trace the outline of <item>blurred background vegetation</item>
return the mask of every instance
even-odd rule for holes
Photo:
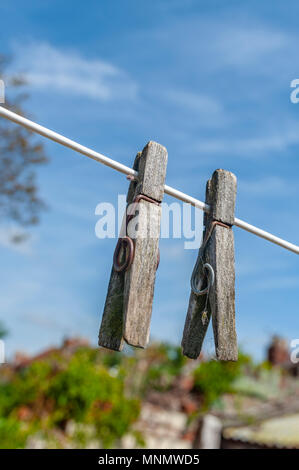
[[[141,447],[148,445],[141,426],[137,426],[145,402],[150,400],[162,405],[165,401],[171,410],[172,403],[179,399],[180,405],[187,417],[187,428],[212,410],[224,408],[224,396],[234,397],[238,408],[240,396],[257,397],[266,403],[274,397],[283,381],[286,373],[282,368],[273,368],[268,361],[255,364],[251,357],[241,352],[237,363],[224,363],[209,359],[190,361],[183,357],[179,347],[167,344],[153,343],[144,351],[127,349],[123,354],[96,349],[82,341],[66,340],[62,347],[49,349],[34,357],[16,356],[9,364],[1,365],[0,384],[0,448],[44,447],[49,448],[83,448],[90,447],[101,448],[122,447],[125,436],[130,436],[132,445]],[[40,196],[36,175],[36,169],[47,162],[43,145],[27,130],[1,119],[0,126],[0,221],[2,225],[13,224],[12,241],[20,244],[28,235],[28,226],[38,223],[41,211],[46,207]],[[9,101],[4,105],[21,115],[26,115],[24,104],[27,97],[23,92],[24,77],[6,75],[8,59],[0,56],[0,76],[10,88]],[[8,332],[4,324],[0,323],[0,339],[5,338]],[[248,422],[247,413],[240,409],[236,411]],[[286,353],[282,363],[289,357]],[[295,393],[295,386],[289,392]]]
[[[23,241],[28,235],[27,226],[38,224],[40,213],[46,206],[39,195],[39,191],[36,176],[36,169],[47,162],[43,144],[39,141],[33,133],[20,126],[16,126],[2,118],[0,124],[0,221],[2,225],[9,224],[13,228],[11,238],[15,243]],[[0,76],[9,90],[9,98],[6,94],[4,107],[21,115],[30,118],[25,111],[25,103],[28,96],[23,90],[26,83],[24,76],[8,74],[7,70],[10,59],[6,56],[0,55]]]
[[[20,448],[36,446],[55,447],[108,447],[119,446],[122,438],[130,434],[138,447],[146,445],[143,435],[135,426],[139,418],[143,400],[153,391],[164,393],[174,388],[188,362],[182,355],[178,347],[165,344],[154,344],[145,351],[128,351],[122,354],[95,349],[87,345],[71,347],[67,344],[57,349],[49,350],[34,358],[19,358],[8,364],[1,366],[0,385],[0,448]],[[2,225],[10,224],[13,228],[12,242],[21,243],[28,235],[28,226],[38,223],[41,210],[47,207],[40,197],[35,168],[47,162],[44,147],[32,133],[5,120],[0,121],[0,221]],[[238,364],[224,364],[212,361],[200,364],[188,374],[192,377],[192,392],[199,397],[197,410],[192,415],[197,416],[208,409],[224,393],[231,390],[231,385],[242,372],[243,365],[251,362],[242,355]],[[23,76],[6,74],[10,59],[0,55],[0,77],[11,90],[4,106],[13,111],[30,118],[25,111],[26,94],[22,91],[26,82]],[[0,322],[0,340],[8,334],[6,327]]]
[[[233,386],[240,377],[269,368],[269,364],[255,365],[249,357],[241,352],[238,363],[223,363],[212,360],[191,362],[181,355],[180,348],[166,344],[153,344],[146,350],[127,351],[123,353],[116,353],[101,349],[95,349],[77,340],[66,340],[61,348],[51,349],[33,358],[18,357],[13,363],[1,366],[0,393],[0,448],[44,447],[57,448],[73,447],[78,448],[92,447],[101,448],[119,447],[124,436],[130,435],[136,446],[147,446],[141,431],[136,429],[135,425],[138,420],[143,402],[150,393],[158,392],[161,396],[177,387],[178,381],[184,378],[192,381],[189,392],[197,404],[190,414],[190,422],[208,411],[226,393],[237,393]]]

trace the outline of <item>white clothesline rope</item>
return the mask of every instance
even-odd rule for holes
[[[138,173],[131,168],[84,146],[53,131],[21,116],[0,106],[0,116],[1,116],[7,119],[47,138],[97,161],[118,171],[124,174],[136,177]],[[234,225],[295,253],[299,255],[299,246],[295,245],[259,228],[249,224],[241,219],[235,218]],[[167,185],[164,186],[165,193],[184,202],[188,203],[206,212],[209,212],[209,206],[203,202],[196,199]]]

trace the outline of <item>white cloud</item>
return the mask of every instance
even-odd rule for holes
[[[76,204],[72,202],[68,202],[64,201],[61,203],[55,201],[55,203],[51,205],[53,209],[62,213],[69,217],[73,217],[88,221],[92,223],[94,220],[94,208],[90,207],[88,207],[85,205],[80,203]]]
[[[233,156],[243,156],[249,158],[259,158],[263,154],[270,152],[284,152],[291,146],[299,143],[299,124],[296,132],[286,130],[281,132],[279,136],[273,129],[273,134],[269,135],[265,135],[265,137],[257,136],[250,138],[236,138],[202,139],[199,141],[192,144],[192,150],[198,152],[209,154],[221,154],[224,152]]]
[[[32,43],[25,45],[18,44],[14,46],[15,59],[14,67],[17,71],[25,74],[30,85],[42,90],[60,92],[104,101],[108,101],[118,99],[135,99],[137,92],[137,85],[125,72],[108,62],[98,59],[91,59],[83,57],[74,51],[65,50],[56,48],[47,43]]]
[[[288,262],[280,257],[274,258],[268,257],[261,264],[259,261],[259,257],[257,253],[256,256],[247,256],[238,257],[236,261],[236,272],[238,277],[247,277],[255,278],[259,275],[259,278],[263,278],[263,276],[268,276],[274,272],[278,272],[287,271],[291,268]]]
[[[197,122],[201,124],[201,126],[220,126],[227,125],[230,119],[219,100],[205,94],[186,91],[184,90],[175,89],[162,94],[167,99],[169,103],[178,108],[180,115],[184,114],[193,115]],[[193,118],[191,122],[194,122]]]
[[[194,93],[181,90],[168,91],[167,96],[171,101],[180,106],[184,108],[192,110],[196,112],[200,111],[215,114],[222,112],[222,107],[219,102],[212,98],[206,95],[202,94]]]
[[[239,180],[238,183],[239,188],[242,192],[246,192],[256,196],[263,195],[268,195],[271,197],[275,196],[280,197],[283,192],[289,194],[298,192],[299,189],[297,181],[296,184],[289,180],[282,178],[278,176],[270,176],[259,179],[251,180],[252,181]]]
[[[228,28],[222,28],[219,35],[214,40],[211,45],[211,48],[216,50],[219,55],[219,59],[220,63],[224,63],[238,67],[255,65],[271,54],[287,47],[289,43],[289,37],[282,32],[268,29],[264,26],[261,28],[257,26],[251,27],[247,27],[232,26]]]
[[[234,12],[232,20],[217,18],[217,15],[210,15],[197,14],[168,23],[170,25],[156,31],[155,38],[159,43],[159,48],[175,48],[176,69],[183,66],[186,74],[186,68],[191,66],[192,82],[196,77],[200,79],[207,73],[222,70],[227,74],[228,68],[232,67],[238,72],[246,71],[246,75],[266,74],[271,75],[283,57],[289,62],[290,50],[295,44],[294,38],[290,33],[263,23],[252,17],[239,15]],[[215,87],[220,80],[224,77],[220,75],[215,78]]]

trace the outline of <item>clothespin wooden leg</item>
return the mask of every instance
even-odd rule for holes
[[[123,348],[123,301],[124,279],[124,273],[117,273],[112,266],[108,290],[100,329],[98,345],[112,350],[121,351]]]
[[[207,184],[206,193],[206,203],[211,206],[211,214],[205,214],[204,219],[205,230],[204,239],[208,237],[203,256],[203,262],[211,266],[214,272],[215,279],[208,292],[208,303],[206,296],[199,296],[191,292],[182,343],[183,353],[189,357],[196,358],[200,354],[202,343],[208,327],[210,316],[212,315],[216,355],[219,360],[236,361],[238,357],[237,339],[235,328],[235,276],[234,253],[234,235],[231,227],[234,222],[234,213],[236,194],[236,176],[226,170],[216,170]],[[203,277],[203,268],[201,262],[199,275]],[[204,305],[207,304],[207,312],[203,318]]]
[[[98,342],[99,346],[118,351],[122,350],[124,345],[123,336],[123,309],[124,293],[125,271],[119,272],[114,269],[114,265],[112,268],[110,278],[102,320],[99,333],[99,338]],[[128,205],[132,203],[136,189],[137,183],[136,181],[131,181],[127,195],[127,203]],[[136,157],[134,162],[133,169],[138,171],[139,161],[142,152],[139,152]],[[122,231],[126,224],[126,215],[125,213],[122,225]],[[124,255],[123,251],[120,255],[121,262]]]
[[[234,218],[237,182],[235,175],[230,172],[222,170],[216,170],[213,175],[211,180],[209,192],[209,198],[212,209],[211,213],[207,217],[207,225],[211,224],[214,220],[227,224],[229,228],[224,227],[216,224],[208,246],[206,256],[207,262],[214,266],[215,274],[215,284],[211,287],[210,298],[210,304],[212,316],[216,353],[218,360],[235,361],[238,359],[238,353],[237,338],[235,326],[235,270],[234,237],[232,226],[234,222]]]
[[[187,314],[184,329],[182,341],[182,350],[184,355],[192,359],[196,359],[200,354],[202,346],[209,324],[211,312],[208,303],[207,294],[203,295],[196,295],[191,289]],[[203,269],[202,256],[202,251],[200,247],[194,270],[196,270],[196,275],[199,280],[197,288],[201,291],[207,288],[207,283],[205,277],[205,270]],[[209,187],[210,179],[206,186],[206,195],[205,202],[207,203],[209,192]],[[204,226],[206,223],[206,214],[204,214]],[[205,234],[208,230],[204,230],[203,235],[203,239],[205,238]]]
[[[159,255],[159,241],[161,210],[160,203],[163,199],[167,162],[167,152],[164,147],[154,142],[149,142],[143,151],[139,162],[138,179],[134,199],[142,195],[146,197],[138,202],[138,229],[134,240],[135,250],[134,258],[131,267],[125,274],[124,303],[124,338],[128,344],[143,348],[148,344],[156,272]]]
[[[148,341],[156,270],[159,256],[159,239],[161,212],[160,203],[163,199],[167,160],[167,152],[165,148],[154,142],[149,142],[142,153],[138,154],[133,167],[138,173],[138,180],[131,182],[127,198],[127,209],[132,212],[126,217],[125,224],[129,241],[133,246],[130,262],[127,270],[119,272],[115,269],[115,262],[112,269],[99,337],[99,345],[110,349],[121,350],[123,346],[123,340],[134,346],[145,347]],[[135,223],[131,218],[135,219],[135,206],[138,211],[138,220],[137,229],[133,236],[130,235],[130,222]],[[121,266],[124,247],[120,247],[117,258]]]

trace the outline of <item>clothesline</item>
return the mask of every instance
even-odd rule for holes
[[[0,116],[5,118],[28,129],[62,145],[82,154],[90,158],[114,169],[126,175],[137,177],[138,173],[131,168],[78,143],[68,138],[19,115],[0,106]],[[234,225],[284,248],[297,254],[299,254],[299,246],[295,245],[272,234],[250,224],[240,219],[235,218]],[[207,204],[180,191],[167,185],[164,188],[165,193],[175,198],[192,205],[206,212],[209,212],[210,208]]]

